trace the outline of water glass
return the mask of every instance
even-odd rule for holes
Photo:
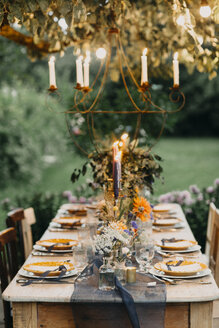
[[[78,268],[82,268],[86,265],[88,261],[87,254],[87,248],[82,244],[81,244],[74,248],[73,253],[73,259],[74,265]]]

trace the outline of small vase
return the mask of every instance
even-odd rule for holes
[[[126,283],[126,269],[125,262],[127,261],[124,261],[120,262],[116,262],[115,265],[115,275],[122,285],[125,285]]]
[[[99,269],[99,289],[105,291],[115,290],[114,275],[114,270],[111,264],[112,258],[110,257],[104,257],[103,260],[103,264]]]

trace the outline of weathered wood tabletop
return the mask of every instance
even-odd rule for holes
[[[94,295],[90,295],[87,300],[86,304],[76,303],[77,313],[81,315],[81,319],[77,321],[73,316],[70,302],[71,296],[74,290],[74,284],[48,285],[50,284],[33,284],[29,286],[23,287],[15,281],[20,278],[19,272],[3,293],[4,300],[13,302],[13,309],[14,327],[46,327],[50,328],[61,327],[63,328],[68,327],[103,327],[107,328],[114,327],[120,321],[120,327],[130,327],[130,324],[126,317],[122,304],[115,303],[122,301],[118,299],[107,300],[107,304],[98,303],[98,299],[94,304]],[[212,283],[205,285],[189,283],[184,283],[177,285],[167,285],[167,302],[165,320],[165,328],[208,328],[212,327],[212,312],[213,300],[219,299],[219,290],[211,274],[200,279]],[[184,239],[195,240],[193,235],[180,206],[176,204],[172,204],[173,209],[177,216],[181,219],[186,228],[173,231],[157,232],[153,232],[153,239],[157,240],[174,237]],[[64,232],[51,232],[47,229],[41,239],[60,238],[68,238],[77,239],[78,235],[76,231]],[[72,256],[66,257],[40,257],[30,255],[25,263],[52,260],[72,260]],[[196,260],[202,260],[202,253]],[[108,313],[105,317],[102,312],[106,313],[108,307]]]

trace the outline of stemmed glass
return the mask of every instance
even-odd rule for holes
[[[135,246],[135,256],[137,261],[139,265],[139,270],[137,271],[146,273],[149,271],[151,260],[153,259],[154,255],[154,244],[152,240],[149,240],[143,244],[140,243],[136,243]]]

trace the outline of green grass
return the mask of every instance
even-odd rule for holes
[[[157,195],[168,192],[168,191],[188,189],[189,185],[196,184],[200,187],[206,187],[212,184],[215,178],[219,177],[219,139],[201,138],[189,138],[181,139],[172,138],[170,139],[163,139],[154,147],[153,151],[159,154],[164,160],[162,165],[164,170],[163,174],[164,180],[164,184],[162,184],[160,180],[155,183],[155,194]]]

